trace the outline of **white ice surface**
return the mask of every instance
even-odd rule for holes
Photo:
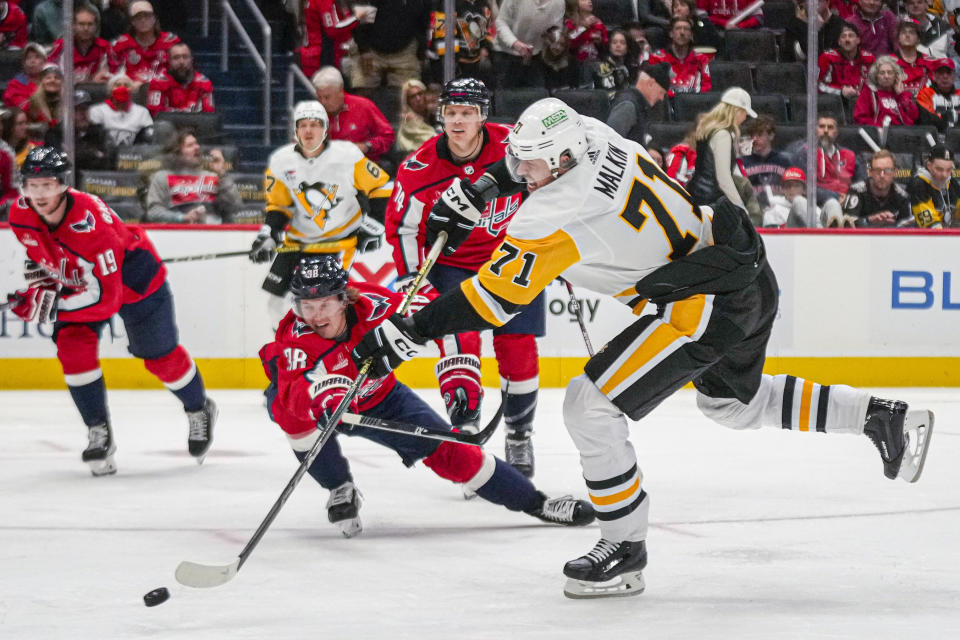
[[[597,526],[580,529],[551,527],[479,500],[464,502],[459,491],[420,465],[407,471],[392,452],[357,438],[341,438],[364,497],[362,536],[346,541],[325,519],[326,494],[307,475],[239,575],[225,587],[196,591],[176,584],[172,572],[182,559],[223,565],[234,559],[292,475],[297,463],[279,429],[267,421],[257,391],[214,391],[221,410],[213,448],[202,468],[186,455],[186,421],[174,398],[165,392],[110,392],[119,474],[93,479],[80,461],[85,432],[66,392],[3,392],[0,402],[0,639],[162,638],[446,639],[573,638],[580,639],[753,638],[954,638],[960,636],[960,399],[957,389],[884,391],[937,412],[937,424],[924,475],[917,485],[884,479],[878,454],[866,438],[780,431],[734,432],[700,417],[691,392],[680,392],[631,430],[652,502],[646,593],[636,597],[574,602],[562,597],[562,563],[589,550],[599,537]],[[549,494],[585,494],[575,450],[561,422],[562,390],[542,391],[536,423],[537,486]],[[173,597],[160,607],[144,608],[142,594],[166,585]],[[497,433],[488,448],[500,453],[503,434]],[[499,394],[488,389],[490,411]],[[436,406],[436,391],[423,393]]]

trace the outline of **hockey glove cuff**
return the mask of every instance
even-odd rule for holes
[[[249,254],[249,259],[255,263],[264,263],[270,261],[273,257],[278,246],[279,239],[269,225],[263,225],[259,231],[251,247]]]
[[[43,285],[20,290],[12,294],[8,294],[8,302],[17,301],[11,310],[15,315],[25,322],[51,323],[56,321],[57,312],[58,285]]]
[[[482,196],[466,178],[452,183],[442,194],[431,210],[426,223],[426,244],[432,246],[441,231],[445,231],[449,237],[443,251],[444,255],[451,255],[466,240],[480,220],[482,212],[486,205]]]
[[[356,233],[357,239],[357,251],[361,253],[365,253],[369,251],[375,251],[381,247],[385,229],[383,225],[375,219],[368,216],[363,216]]]
[[[378,378],[384,377],[401,364],[417,355],[427,341],[416,331],[412,319],[393,314],[386,321],[366,334],[354,348],[351,355],[358,369],[368,358],[372,359],[371,376]]]
[[[322,419],[326,423],[348,392],[353,382],[350,378],[340,375],[325,375],[311,385],[309,392],[311,398],[309,412],[311,419],[318,422]],[[356,398],[347,409],[355,413],[357,405]]]

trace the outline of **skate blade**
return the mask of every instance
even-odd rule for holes
[[[923,470],[932,434],[934,423],[934,415],[932,411],[926,410],[908,410],[905,417],[903,429],[909,441],[905,450],[898,477],[913,484],[918,481]]]
[[[94,460],[86,461],[89,467],[92,475],[96,477],[115,474],[117,469],[113,455],[111,455],[102,460]]]
[[[360,518],[350,518],[333,523],[340,529],[343,536],[348,539],[356,536],[362,532],[362,524]]]
[[[646,586],[641,571],[623,573],[609,581],[597,582],[583,581],[569,578],[564,588],[564,596],[573,599],[587,599],[607,597],[624,597],[642,594]]]

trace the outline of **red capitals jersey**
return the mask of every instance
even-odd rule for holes
[[[291,310],[280,323],[274,341],[264,346],[259,354],[272,387],[276,387],[276,394],[269,407],[272,418],[289,434],[298,434],[315,429],[315,422],[310,416],[310,386],[324,375],[343,375],[355,381],[358,370],[349,354],[365,334],[383,322],[399,308],[403,296],[380,286],[352,281],[349,285],[360,292],[358,300],[346,309],[349,338],[343,342],[321,338]],[[393,372],[382,378],[365,380],[358,397],[358,408],[361,413],[379,404],[397,383]]]
[[[170,48],[181,41],[179,37],[169,32],[161,32],[154,43],[144,49],[130,34],[124,34],[117,38],[113,45],[114,53],[120,64],[124,65],[126,75],[136,82],[147,83],[151,80],[168,66]]]
[[[752,0],[697,0],[697,7],[707,12],[709,20],[719,27],[724,27],[729,20],[752,4]],[[736,27],[743,29],[757,27],[762,24],[761,15],[759,11],[741,20]]]
[[[859,91],[862,87],[870,67],[876,59],[870,52],[859,51],[852,61],[837,50],[831,49],[821,54],[818,59],[819,71],[819,90],[824,93],[840,94],[843,86],[852,86]]]
[[[75,82],[85,82],[92,81],[95,75],[102,70],[114,73],[119,69],[120,64],[114,55],[113,49],[107,40],[100,38],[95,38],[93,43],[86,53],[81,52],[75,45],[74,49],[73,64]],[[62,67],[61,60],[64,50],[64,42],[62,38],[54,42],[48,61]]]
[[[709,69],[709,56],[697,53],[691,47],[684,59],[678,58],[672,48],[667,48],[656,51],[649,57],[649,63],[654,64],[665,62],[670,63],[673,73],[670,83],[672,90],[676,93],[696,93],[707,92],[713,87]]]
[[[476,181],[488,167],[505,157],[506,138],[511,128],[504,125],[487,123],[485,127],[483,149],[474,161],[460,165],[454,164],[444,135],[431,138],[401,164],[395,179],[394,193],[386,212],[386,237],[393,247],[395,265],[400,276],[417,271],[424,257],[425,223],[431,209],[442,193],[455,179],[465,178]],[[518,209],[526,192],[494,199],[486,207],[476,228],[452,256],[440,256],[438,263],[477,271],[490,257],[505,235],[508,223]]]
[[[14,2],[7,2],[3,8],[0,8],[0,49],[15,48],[22,48],[26,45],[28,36],[27,21],[24,12]]]
[[[211,173],[195,174],[182,174],[170,172],[167,176],[167,180],[171,204],[171,208],[183,211],[191,209],[198,204],[212,204],[216,201],[219,188],[219,177]]]
[[[116,314],[122,305],[138,302],[156,291],[164,283],[166,271],[154,247],[142,229],[127,225],[98,197],[70,188],[67,193],[67,212],[59,225],[51,230],[35,211],[21,198],[10,207],[8,222],[30,259],[42,265],[72,293],[61,297],[58,303],[58,320],[69,322],[92,322],[105,320]]]
[[[321,49],[325,35],[333,45],[334,63],[339,68],[341,59],[348,53],[348,45],[352,36],[352,32],[358,23],[346,2],[334,0],[306,0],[303,11],[303,17],[306,40],[305,47]]]
[[[916,97],[920,90],[926,85],[928,80],[932,74],[932,70],[930,69],[931,59],[918,52],[917,57],[913,63],[908,62],[897,55],[897,61],[900,68],[904,70],[906,77],[904,80],[904,88]]]
[[[186,84],[180,84],[171,76],[167,70],[163,70],[150,81],[147,102],[147,106],[153,116],[161,112],[173,111],[180,112],[214,112],[213,86],[211,81],[203,74],[195,71],[191,80]]]

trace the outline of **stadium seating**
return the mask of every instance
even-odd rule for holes
[[[580,114],[592,117],[605,121],[609,113],[610,103],[607,91],[591,89],[567,89],[554,92],[555,97],[562,100]]]
[[[756,69],[757,76],[756,85],[758,92],[764,94],[798,94],[806,92],[806,67],[800,63],[785,63],[767,62],[757,64]]]
[[[749,66],[739,62],[718,61],[710,63],[710,72],[712,83],[712,92],[721,92],[732,87],[741,87],[749,93],[754,93],[754,87],[751,72]]]
[[[726,57],[730,60],[752,62],[767,62],[779,60],[779,53],[776,35],[771,29],[732,29],[725,32],[726,46]]]
[[[785,2],[780,0],[772,1],[764,3],[762,8],[765,27],[775,30],[784,30],[796,13],[796,4],[793,2]]]
[[[834,94],[819,94],[817,97],[817,113],[821,115],[831,115],[837,118],[839,124],[844,124],[849,122],[842,98],[838,95]],[[807,107],[806,105],[807,95],[804,93],[793,95],[789,97],[791,116],[790,122],[801,124],[806,122]]]
[[[493,103],[493,114],[501,121],[512,123],[516,121],[522,111],[533,102],[549,96],[548,91],[542,87],[534,87],[530,88],[521,88],[505,89],[495,92]]]
[[[687,130],[692,125],[689,123],[651,123],[648,128],[648,132],[653,139],[654,143],[668,150],[683,139]]]

